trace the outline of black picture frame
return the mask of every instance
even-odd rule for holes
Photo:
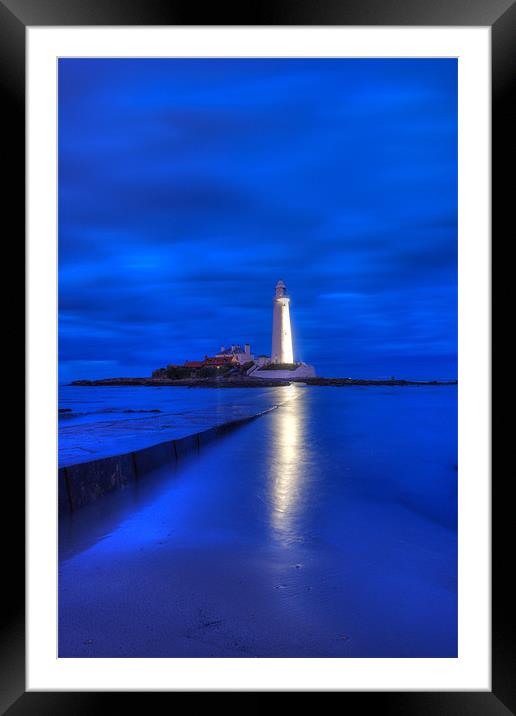
[[[3,198],[3,225],[11,227],[10,242],[22,260],[25,210],[25,31],[28,26],[107,25],[320,25],[490,26],[492,35],[492,203],[493,261],[514,223],[509,212],[514,204],[514,180],[510,181],[511,161],[509,149],[516,120],[510,112],[511,84],[516,76],[516,4],[514,0],[297,0],[248,1],[236,7],[218,2],[204,7],[195,2],[150,0],[0,0],[0,88],[4,122],[3,143],[8,182]],[[492,501],[492,691],[446,692],[342,692],[343,706],[355,710],[369,707],[376,711],[395,714],[490,715],[516,714],[516,664],[514,643],[512,639],[514,587],[511,591],[510,546],[514,541],[514,509],[509,493],[511,485],[510,470],[496,474],[493,462]],[[3,611],[0,650],[1,689],[0,708],[11,716],[26,714],[83,714],[124,707],[120,700],[129,698],[133,709],[143,705],[143,698],[153,699],[154,708],[158,708],[157,698],[170,700],[176,693],[66,692],[25,692],[25,654],[24,485],[19,475],[13,474],[4,478],[4,516],[8,511],[11,519],[4,541],[4,596],[8,605]],[[502,428],[496,434],[495,446],[504,441]],[[493,332],[502,319],[493,311]],[[493,306],[498,306],[496,295],[493,291]]]

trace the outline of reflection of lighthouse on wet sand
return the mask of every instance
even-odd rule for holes
[[[283,281],[279,280],[276,286],[275,295],[273,302],[273,323],[271,363],[289,364],[293,363],[293,352],[289,305],[290,300],[286,293],[286,287]]]

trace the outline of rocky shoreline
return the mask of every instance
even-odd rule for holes
[[[339,378],[325,378],[313,377],[315,378],[294,379],[289,382],[297,382],[304,383],[308,385],[339,386],[351,386],[355,385],[368,386],[430,386],[456,385],[458,382],[457,380],[451,381],[413,381],[401,379],[389,379],[385,380],[363,379]]]
[[[400,379],[380,380],[344,378],[324,378],[320,377],[279,380],[234,376],[236,377],[217,378],[176,379],[158,378],[111,378],[95,380],[78,380],[72,381],[71,385],[82,386],[113,386],[176,387],[233,388],[256,388],[286,386],[296,383],[307,385],[339,387],[350,386],[431,386],[456,385],[458,381],[413,381]]]
[[[226,388],[237,387],[270,387],[281,385],[287,386],[291,382],[282,380],[266,380],[243,377],[238,376],[230,378],[197,378],[179,379],[157,378],[120,378],[92,380],[80,380],[72,381],[71,385],[90,386],[130,386],[163,387],[165,386],[186,387]]]

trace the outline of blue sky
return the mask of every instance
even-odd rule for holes
[[[313,363],[321,375],[368,377],[457,377],[457,64],[451,59],[256,59],[64,59],[59,61],[59,345],[60,379],[148,375],[153,368],[214,353],[221,344],[250,342],[255,353],[270,353],[273,285],[282,277],[290,294],[296,358]]]

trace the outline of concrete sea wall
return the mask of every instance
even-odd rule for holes
[[[107,493],[122,488],[131,482],[160,467],[178,462],[201,451],[206,445],[275,408],[274,407],[255,415],[228,422],[191,435],[159,443],[155,445],[127,453],[63,467],[58,469],[58,511],[60,515],[72,512],[95,501]]]

